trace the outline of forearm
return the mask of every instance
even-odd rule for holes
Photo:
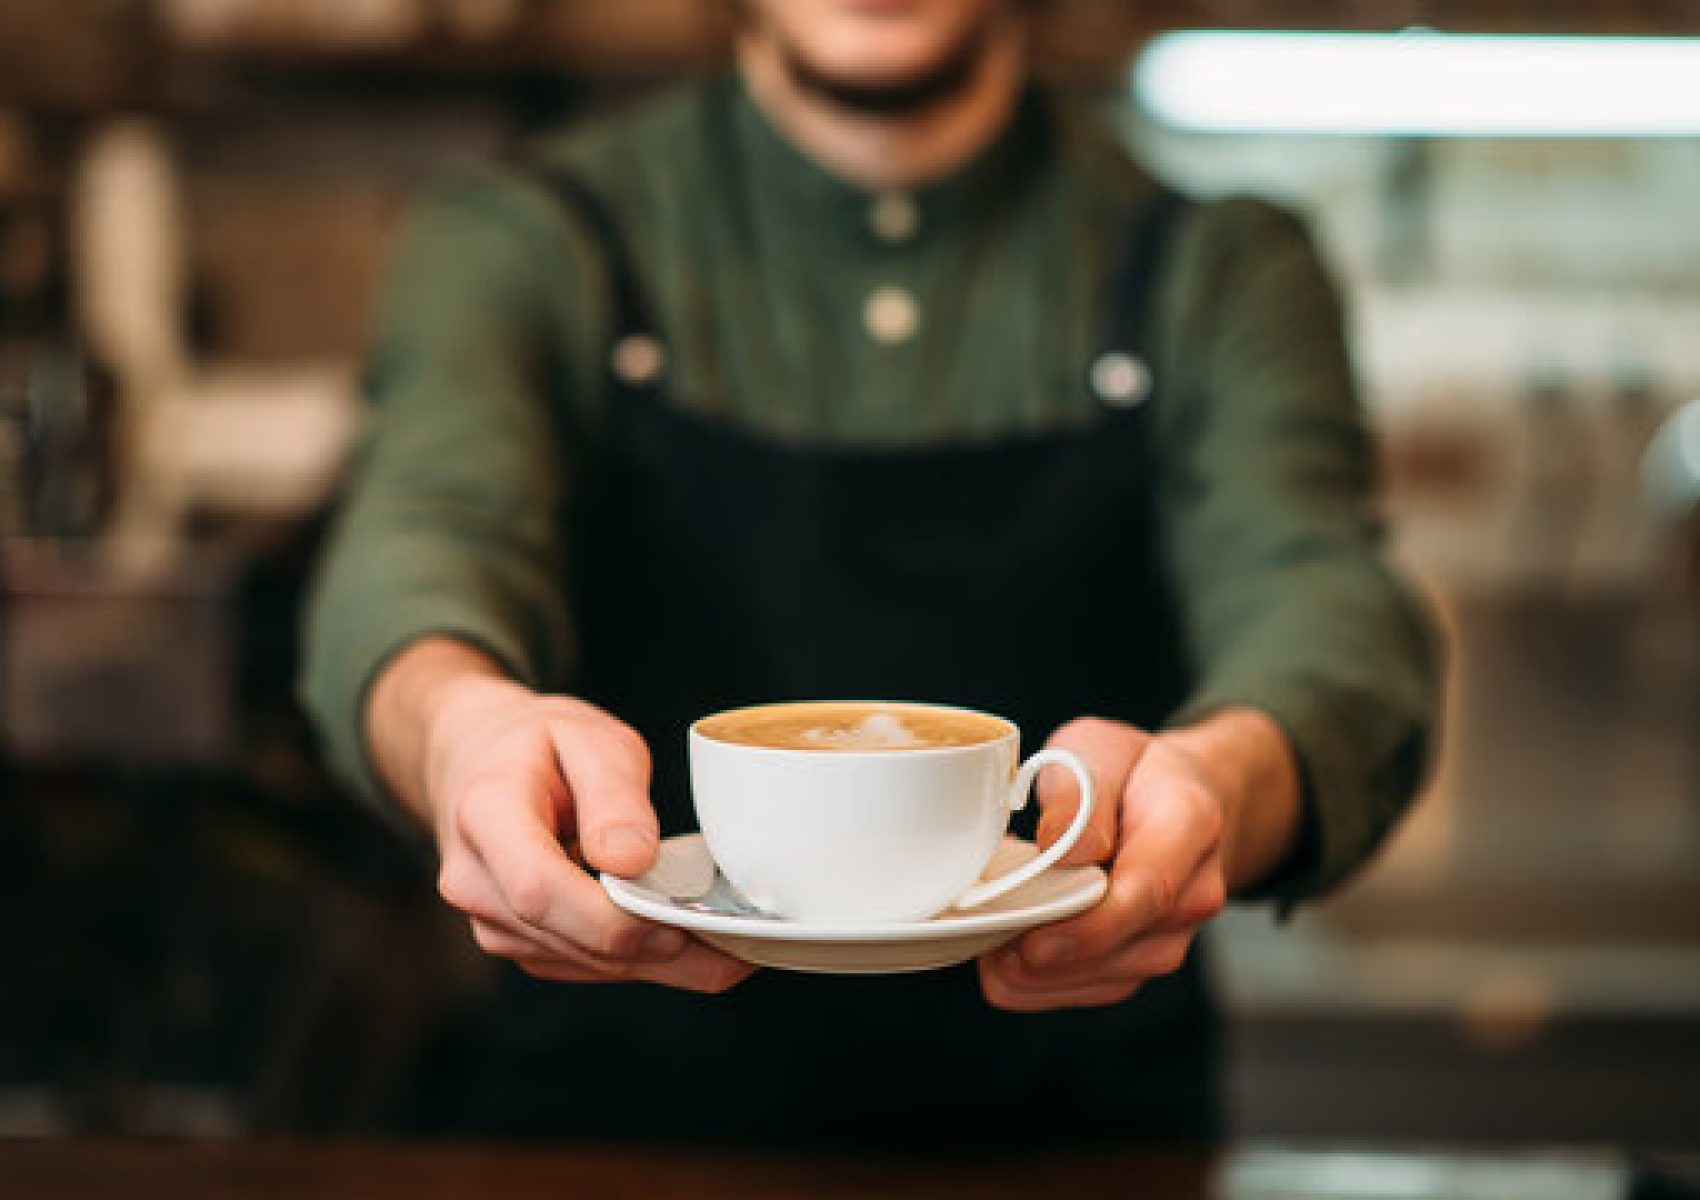
[[[1255,201],[1217,205],[1196,241],[1198,293],[1184,303],[1171,373],[1180,372],[1186,420],[1167,424],[1170,480],[1165,509],[1177,591],[1196,665],[1196,686],[1170,724],[1186,728],[1216,713],[1247,710],[1265,714],[1287,742],[1303,796],[1286,854],[1270,862],[1256,850],[1279,842],[1282,821],[1271,819],[1262,798],[1245,816],[1239,889],[1267,895],[1284,910],[1330,889],[1373,853],[1411,799],[1420,779],[1438,684],[1433,645],[1419,604],[1383,561],[1373,442],[1355,389],[1338,298],[1313,243],[1298,221]],[[1275,866],[1275,873],[1258,878],[1254,866]]]
[[[408,645],[389,660],[371,685],[361,723],[369,758],[381,782],[398,804],[429,828],[433,819],[424,782],[426,777],[429,732],[444,703],[456,686],[475,679],[504,679],[507,675],[493,658],[468,643],[444,636],[428,636]]]
[[[1223,864],[1229,891],[1241,892],[1268,878],[1287,858],[1297,841],[1301,811],[1301,780],[1295,753],[1278,724],[1265,713],[1248,707],[1222,710],[1162,735],[1194,760],[1224,803]]]
[[[417,210],[399,244],[362,374],[373,418],[311,595],[301,677],[303,698],[338,774],[362,797],[388,807],[398,797],[408,807],[417,792],[417,762],[409,762],[405,738],[390,732],[390,680],[379,695],[378,677],[397,664],[397,675],[411,678],[412,652],[427,639],[450,638],[480,649],[502,667],[504,676],[540,691],[569,670],[572,651],[571,610],[563,591],[568,449],[562,439],[555,296],[578,272],[539,249],[536,205],[542,202],[497,180],[468,180],[441,189]],[[372,720],[375,710],[380,740],[404,744],[374,746]]]

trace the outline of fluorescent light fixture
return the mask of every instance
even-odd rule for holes
[[[1267,31],[1180,31],[1159,36],[1139,59],[1133,84],[1139,103],[1161,124],[1186,131],[1411,137],[1621,138],[1700,137],[1700,38],[1454,35],[1423,30],[1392,34]]]

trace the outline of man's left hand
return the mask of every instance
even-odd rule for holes
[[[1297,772],[1281,732],[1266,716],[1247,710],[1231,710],[1187,729],[1155,735],[1118,722],[1086,717],[1060,728],[1048,744],[1076,752],[1092,772],[1098,797],[1093,820],[1066,863],[1111,861],[1109,889],[1101,904],[1081,915],[1034,931],[979,960],[982,988],[992,1005],[1018,1012],[1112,1005],[1132,996],[1146,981],[1180,969],[1201,926],[1222,909],[1231,886],[1242,885],[1280,859],[1297,826]],[[1046,771],[1040,782],[1040,843],[1047,846],[1066,828],[1079,802],[1068,772]]]

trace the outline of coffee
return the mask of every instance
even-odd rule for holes
[[[874,702],[819,702],[773,705],[727,711],[703,720],[697,728],[702,735],[723,742],[778,749],[850,752],[888,752],[970,746],[995,741],[1009,734],[1013,728],[998,718],[978,713],[943,708]]]

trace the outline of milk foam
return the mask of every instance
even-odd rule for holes
[[[824,748],[853,751],[863,750],[872,751],[912,748],[926,745],[925,740],[919,737],[894,713],[873,711],[852,725],[820,726],[804,730],[801,737],[808,742]]]

